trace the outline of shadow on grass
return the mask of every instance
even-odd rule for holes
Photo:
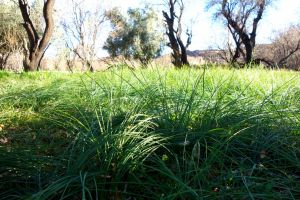
[[[20,92],[11,91],[0,97],[2,110],[18,110],[18,115],[9,115],[0,122],[11,124],[0,134],[11,139],[5,144],[0,144],[0,199],[68,199],[72,198],[95,199],[212,199],[220,198],[225,199],[271,199],[277,198],[296,199],[299,194],[300,149],[298,110],[286,109],[285,105],[279,104],[272,98],[267,97],[258,102],[251,93],[247,98],[241,95],[244,91],[238,91],[233,98],[228,98],[233,92],[229,83],[225,92],[215,90],[203,91],[198,87],[192,91],[184,89],[173,91],[163,86],[153,84],[123,92],[116,92],[112,89],[104,86],[98,90],[84,90],[82,85],[77,91],[76,86],[66,87],[64,82],[55,80],[42,88],[27,87]]]

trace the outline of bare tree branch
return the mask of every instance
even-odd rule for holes
[[[234,53],[232,52],[230,53],[232,57],[230,60],[235,63],[239,59],[241,55],[244,57],[244,63],[248,64],[253,61],[253,51],[255,47],[256,43],[256,38],[258,26],[259,21],[261,20],[264,12],[270,0],[250,0],[246,1],[234,0],[212,0],[208,7],[220,6],[216,13],[216,16],[222,16],[225,20],[228,28],[234,41],[236,48]],[[253,19],[252,24],[251,23],[251,18]],[[251,32],[248,31],[251,30]]]

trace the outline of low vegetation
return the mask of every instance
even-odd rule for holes
[[[100,73],[76,74],[49,72],[22,73],[0,72],[0,199],[162,199],[300,199],[300,74],[296,72],[255,69],[232,70],[219,68],[201,69],[143,69],[133,70],[125,69],[111,69]]]

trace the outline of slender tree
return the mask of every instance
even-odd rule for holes
[[[191,42],[192,37],[192,33],[188,31],[186,32],[188,37],[186,44],[182,41],[182,18],[184,10],[184,5],[183,0],[169,0],[168,3],[168,12],[164,11],[163,12],[163,16],[165,20],[167,29],[166,33],[168,37],[169,41],[168,45],[172,50],[173,51],[172,56],[172,62],[175,66],[180,68],[181,67],[185,65],[189,65],[188,59],[187,56],[187,49]],[[178,8],[179,12],[178,10],[176,14],[176,8]]]
[[[45,0],[43,7],[43,17],[45,21],[45,27],[41,37],[37,30],[37,26],[33,22],[30,15],[30,7],[27,0],[19,0],[19,7],[22,15],[23,21],[23,27],[25,28],[28,38],[28,42],[24,46],[24,51],[25,57],[23,62],[24,70],[27,71],[33,71],[37,70],[41,60],[43,57],[46,50],[48,46],[54,30],[53,10],[54,8],[55,0]]]
[[[88,70],[93,73],[95,69],[93,65],[97,57],[97,54],[101,44],[100,40],[102,35],[103,25],[106,20],[103,8],[102,9],[101,4],[94,4],[93,9],[87,9],[87,5],[88,1],[79,0],[81,1],[70,0],[70,6],[72,10],[69,21],[62,21],[62,25],[64,29],[65,36],[64,39],[67,47],[73,54],[73,61],[79,59],[83,66],[83,68]]]

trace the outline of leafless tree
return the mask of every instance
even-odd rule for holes
[[[244,60],[245,58],[245,53],[242,47],[242,42],[241,38],[237,32],[233,30],[233,28],[228,24],[227,23],[228,32],[231,36],[234,44],[232,46],[231,40],[228,38],[226,45],[227,48],[226,48],[222,50],[223,52],[224,57],[223,58],[227,63],[234,64],[238,64],[239,61],[237,60],[242,56]]]
[[[238,58],[242,55],[245,63],[248,64],[253,61],[253,51],[255,47],[256,43],[256,38],[259,21],[262,19],[263,14],[270,2],[269,0],[211,0],[208,7],[218,7],[216,14],[217,17],[222,17],[225,21],[226,26],[227,26],[235,44],[235,50],[229,50],[231,58],[231,62],[236,62]]]
[[[25,71],[32,71],[37,70],[41,60],[43,57],[46,50],[48,46],[54,30],[53,10],[54,8],[55,0],[45,0],[43,7],[43,17],[45,21],[45,28],[41,37],[37,30],[37,29],[32,20],[30,14],[30,7],[27,0],[19,0],[18,3],[22,15],[23,21],[23,25],[26,31],[28,38],[28,43],[25,43],[24,48],[24,52],[25,56],[23,64]]]
[[[286,68],[290,69],[299,70],[300,68],[300,26],[298,25],[296,26],[292,26],[288,29],[283,31],[278,32],[276,37],[273,40],[271,44],[265,45],[258,45],[255,52],[257,58],[256,60],[260,62],[269,67],[276,68]]]
[[[188,59],[187,56],[187,49],[191,42],[192,37],[192,33],[188,31],[186,33],[188,37],[185,45],[183,41],[182,40],[182,30],[183,32],[182,24],[182,20],[184,9],[184,5],[183,0],[169,0],[168,3],[168,12],[164,11],[163,12],[163,16],[165,20],[167,29],[166,33],[168,37],[169,41],[168,45],[172,50],[173,51],[172,56],[172,63],[177,67],[181,67],[185,65],[189,65]]]
[[[232,65],[240,65],[240,59],[239,59],[241,56],[241,54],[243,58],[245,58],[245,54],[243,49],[242,47],[242,43],[241,39],[237,33],[227,24],[228,32],[228,38],[224,38],[225,40],[223,45],[218,47],[218,55],[221,59],[223,61]]]
[[[81,62],[85,68],[92,72],[94,71],[93,63],[97,55],[98,47],[100,37],[100,33],[102,26],[101,26],[106,20],[104,13],[99,5],[92,11],[87,9],[84,4],[84,0],[80,1],[71,0],[72,6],[72,16],[71,21],[63,21],[62,23],[66,36],[65,40],[67,48],[74,54],[72,60],[75,61],[74,57],[78,57]],[[69,63],[74,63],[70,61]]]

